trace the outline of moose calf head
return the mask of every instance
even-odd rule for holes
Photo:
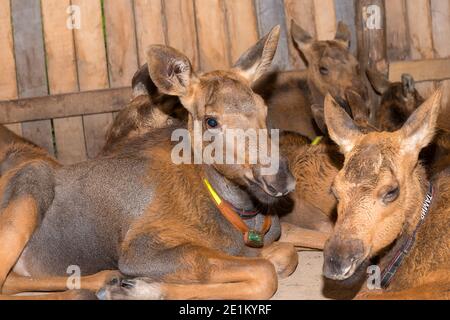
[[[338,200],[338,216],[334,232],[325,247],[324,276],[337,280],[343,280],[351,277],[363,261],[375,255],[395,241],[410,221],[412,212],[421,208],[422,200],[418,195],[423,193],[419,175],[418,157],[420,150],[429,144],[433,137],[442,94],[439,89],[435,94],[414,112],[401,129],[395,132],[372,132],[364,135],[344,110],[338,106],[331,96],[326,96],[325,107],[325,117],[331,138],[338,144],[345,157],[343,169],[337,174],[332,187],[332,191]]]
[[[291,32],[293,40],[308,65],[308,79],[313,90],[317,90],[319,94],[324,98],[329,92],[350,115],[351,111],[346,98],[346,91],[352,90],[359,94],[363,99],[367,99],[368,93],[360,72],[359,63],[349,50],[351,35],[348,26],[341,22],[338,25],[336,35],[334,40],[322,41],[315,41],[309,34],[292,20],[291,27]],[[314,117],[319,128],[324,128],[323,111],[323,106],[321,101],[317,101],[312,110]]]
[[[424,100],[416,89],[415,86],[415,82],[412,76],[408,74],[403,74],[401,78],[401,82],[396,82],[392,83],[381,73],[375,70],[369,69],[366,72],[367,76],[375,91],[382,96],[381,104],[375,116],[375,125],[382,131],[394,131],[400,129],[401,127],[412,113],[422,104]]]
[[[265,165],[259,161],[254,162],[250,161],[252,155],[249,151],[250,139],[246,139],[244,148],[232,138],[227,134],[234,130],[242,132],[259,132],[267,130],[267,107],[263,99],[252,91],[251,86],[269,68],[277,48],[280,28],[276,26],[272,31],[241,56],[232,69],[224,71],[216,71],[200,74],[195,74],[187,57],[170,47],[154,45],[150,47],[147,53],[147,61],[151,79],[162,93],[179,97],[181,103],[189,113],[188,127],[191,133],[191,137],[195,135],[196,128],[200,130],[202,135],[208,134],[211,142],[199,141],[192,141],[193,153],[201,152],[212,145],[212,141],[222,140],[223,150],[214,149],[214,158],[218,158],[218,152],[228,156],[231,154],[233,159],[241,158],[242,162],[231,164],[225,161],[225,156],[219,161],[211,164],[218,172],[230,180],[238,184],[251,189],[255,195],[265,199],[268,195],[276,198],[291,192],[295,186],[295,180],[288,168],[286,161],[281,158],[274,160],[279,161],[279,170],[270,174],[263,174]],[[267,135],[267,143],[269,150],[271,145],[271,136]],[[256,152],[260,152],[259,143]]]

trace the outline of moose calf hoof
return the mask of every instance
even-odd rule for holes
[[[109,283],[97,292],[98,299],[103,300],[160,300],[163,298],[162,295],[161,284],[152,282],[143,278],[128,279],[124,279],[117,277],[112,279]]]
[[[298,264],[298,255],[297,251],[293,245],[289,243],[276,242],[268,247],[262,250],[262,257],[270,261],[275,267],[277,273],[280,278],[285,278],[291,275],[295,271]]]

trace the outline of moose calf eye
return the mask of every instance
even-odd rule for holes
[[[398,198],[399,194],[399,189],[400,188],[396,187],[387,192],[383,197],[383,202],[388,203],[390,203],[394,201]]]
[[[322,75],[327,75],[329,74],[329,70],[328,69],[324,67],[320,67],[319,70]]]
[[[214,118],[207,118],[206,121],[207,126],[210,128],[216,128],[218,125],[218,121]]]

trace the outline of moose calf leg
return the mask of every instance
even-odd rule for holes
[[[14,273],[10,273],[3,286],[3,293],[8,294],[14,294],[26,292],[52,292],[65,291],[69,289],[67,281],[68,281],[68,277],[48,277],[42,278],[24,277],[17,275]],[[120,278],[120,272],[116,271],[103,271],[93,275],[80,277],[80,288],[77,289],[92,291],[90,292],[96,292],[101,288],[112,281],[114,279]]]
[[[270,261],[274,266],[277,273],[281,278],[285,278],[291,275],[295,270],[298,264],[298,256],[297,251],[293,245],[289,243],[275,242],[261,250],[261,257]]]
[[[100,299],[167,299],[171,300],[184,299],[268,299],[274,294],[277,288],[277,277],[273,264],[267,260],[258,258],[254,259],[230,256],[207,248],[190,246],[176,252],[183,252],[176,261],[177,267],[175,272],[161,277],[150,274],[146,277],[142,277],[112,282],[100,291],[98,295]]]
[[[11,201],[4,210],[0,213],[0,291],[10,271],[16,263],[28,241],[32,235],[38,223],[39,217],[37,204],[33,197],[29,196],[24,196]]]

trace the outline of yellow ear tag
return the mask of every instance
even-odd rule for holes
[[[220,205],[222,202],[221,198],[219,196],[215,191],[207,179],[205,179],[203,180],[208,190],[212,196],[217,205]]]
[[[322,141],[323,137],[324,136],[319,136],[317,137],[312,141],[311,145],[313,146],[317,146]]]

